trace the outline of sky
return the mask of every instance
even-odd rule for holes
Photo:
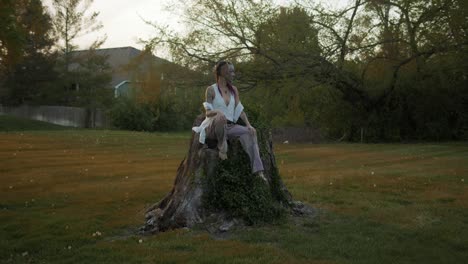
[[[107,39],[101,48],[109,48],[131,46],[140,50],[143,46],[138,39],[149,39],[154,32],[153,28],[145,23],[144,20],[155,22],[159,24],[166,25],[179,32],[183,27],[179,16],[168,11],[166,7],[175,1],[173,0],[94,0],[90,10],[100,12],[98,19],[102,22],[103,27],[99,32],[88,34],[77,39],[75,44],[79,45],[79,49],[86,49],[99,36],[107,35]],[[275,0],[280,5],[286,5],[294,1],[292,0]],[[338,5],[347,0],[328,0],[327,3]],[[45,4],[50,7],[52,0],[44,0]]]
[[[146,24],[143,20],[155,21],[163,24],[167,24],[174,28],[180,27],[177,19],[165,10],[165,6],[171,3],[171,0],[95,0],[89,9],[93,12],[95,11],[99,12],[98,20],[103,24],[103,28],[97,32],[88,34],[78,38],[76,42],[80,49],[85,49],[99,36],[107,35],[107,39],[101,48],[108,48],[130,46],[137,48],[141,48],[143,44],[138,44],[138,38],[147,39],[151,37],[153,31],[152,27]],[[45,4],[50,8],[52,0],[44,0]]]

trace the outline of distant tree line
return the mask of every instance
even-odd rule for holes
[[[99,13],[88,11],[93,1],[75,0],[53,0],[50,12],[40,0],[2,0],[0,7],[0,103],[5,105],[36,104],[44,104],[78,106],[86,107],[91,110],[97,107],[109,105],[112,91],[103,88],[109,84],[111,78],[109,66],[105,57],[95,55],[93,51],[103,43],[105,37],[97,40],[88,48],[89,52],[79,57],[71,55],[78,49],[75,43],[77,38],[85,34],[99,30],[102,26],[97,19]]]
[[[142,73],[138,78],[152,88],[132,100],[111,101],[110,89],[101,89],[110,82],[110,69],[105,58],[96,55],[92,52],[104,42],[105,36],[92,44],[86,56],[71,56],[76,49],[76,38],[91,31],[99,30],[102,26],[97,19],[98,13],[89,12],[90,1],[79,0],[53,1],[53,8],[48,13],[40,0],[3,0],[0,6],[0,103],[10,105],[27,104],[54,104],[84,106],[91,110],[98,107],[111,108],[111,115],[117,127],[140,130],[190,129],[193,118],[202,112],[203,91],[213,80],[210,69],[218,59],[229,59],[236,65],[237,75],[236,84],[242,92],[242,99],[254,116],[260,116],[276,127],[318,127],[329,139],[355,141],[459,140],[468,139],[468,2],[460,0],[350,0],[346,7],[331,10],[313,2],[298,0],[287,7],[279,7],[270,0],[200,0],[182,1],[174,6],[176,10],[182,10],[186,29],[183,34],[174,33],[166,27],[152,23],[157,37],[146,41],[147,52],[165,47],[170,53],[172,61],[184,67],[169,69],[172,74],[161,80],[161,76]]]
[[[151,50],[145,50],[120,70],[131,73],[131,83],[136,83],[134,96],[124,96],[118,99],[114,99],[114,90],[109,87],[111,79],[111,69],[106,56],[98,55],[95,51],[104,43],[106,36],[97,39],[88,47],[86,52],[77,52],[76,39],[84,35],[100,30],[103,26],[98,20],[99,12],[93,12],[89,9],[93,1],[85,0],[53,0],[49,10],[41,0],[2,0],[0,7],[0,104],[14,106],[23,104],[36,105],[50,105],[77,106],[87,108],[88,118],[92,118],[94,111],[98,108],[104,109],[111,119],[112,124],[117,128],[144,131],[189,129],[195,116],[199,114],[203,91],[195,85],[194,80],[198,81],[204,85],[208,82],[200,72],[186,69],[170,62],[162,66],[155,66]],[[165,75],[161,72],[172,73]]]
[[[153,24],[158,36],[146,42],[149,47],[167,47],[174,60],[195,70],[208,72],[216,60],[225,59],[233,61],[237,66],[238,76],[236,83],[243,93],[243,101],[265,116],[273,126],[317,126],[331,139],[358,141],[362,138],[366,141],[451,140],[468,139],[468,2],[460,0],[352,0],[346,7],[336,10],[330,10],[310,1],[297,1],[291,6],[280,8],[269,0],[194,0],[181,2],[177,9],[183,10],[188,33],[180,34],[168,31],[166,27]]]

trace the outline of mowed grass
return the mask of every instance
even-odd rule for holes
[[[276,156],[282,177],[295,199],[301,200],[319,209],[318,217],[300,221],[293,219],[280,224],[250,227],[237,230],[221,240],[212,237],[203,230],[175,230],[153,236],[140,237],[133,232],[143,224],[145,207],[158,201],[171,189],[177,168],[188,150],[190,133],[142,133],[117,131],[75,130],[1,132],[0,140],[0,263],[468,263],[468,187],[468,143],[422,144],[373,144],[275,145]]]

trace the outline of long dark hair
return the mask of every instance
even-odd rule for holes
[[[217,62],[214,68],[214,72],[217,84],[219,93],[222,95],[222,93],[219,87],[218,81],[221,74],[221,70],[223,66],[228,65],[228,66],[233,64],[232,63],[224,60],[222,60]],[[228,88],[231,93],[235,96],[236,94],[235,90],[229,82],[226,82]]]

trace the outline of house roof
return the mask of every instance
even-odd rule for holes
[[[127,46],[129,47],[119,47],[113,48],[97,49],[93,51],[98,55],[104,56],[108,57],[107,61],[112,69],[112,76],[111,87],[115,87],[115,86],[123,81],[131,79],[130,73],[124,69],[129,63],[136,60],[139,56],[144,55],[144,52],[133,47]],[[152,62],[156,65],[168,64],[172,64],[172,62],[158,57],[151,54]],[[88,52],[88,50],[82,50],[78,51],[73,51],[74,56],[78,56],[82,53]],[[143,64],[142,67],[146,67]]]

